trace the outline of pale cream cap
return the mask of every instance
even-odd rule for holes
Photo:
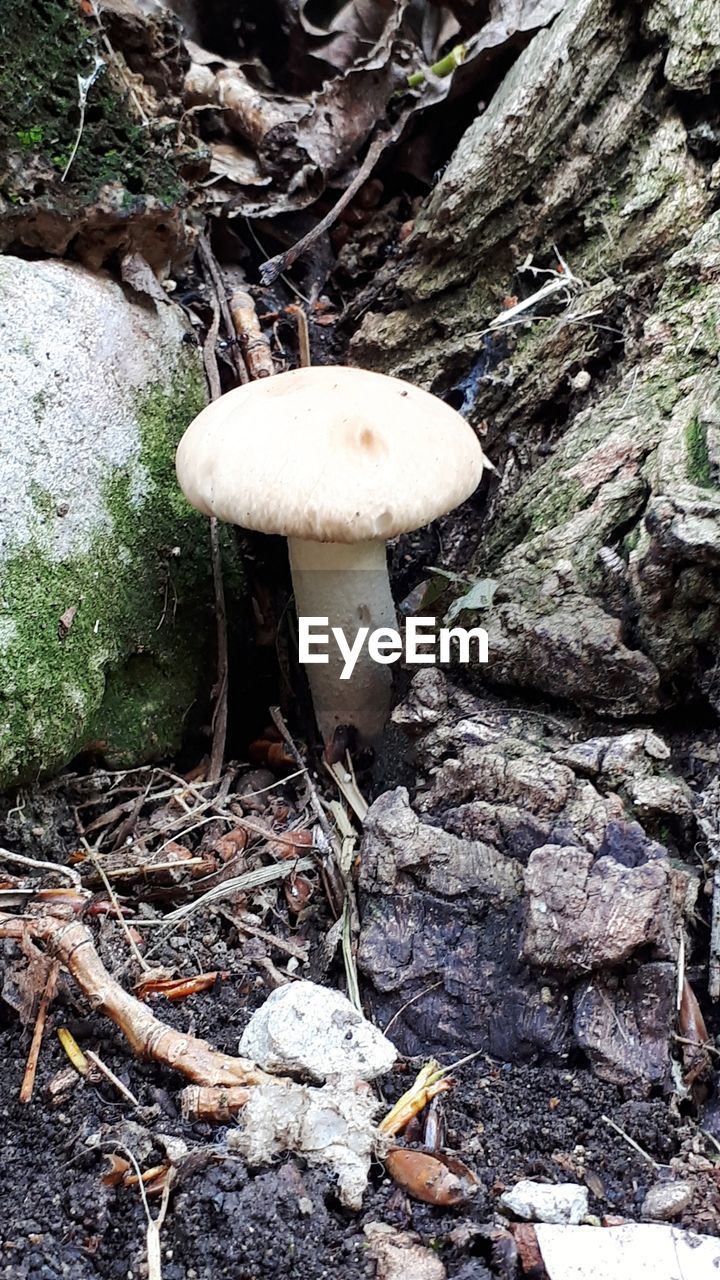
[[[466,421],[440,399],[402,380],[348,366],[317,366],[283,373],[236,388],[205,408],[189,426],[177,451],[176,466],[179,483],[188,501],[205,514],[261,532],[317,541],[349,543],[388,538],[424,525],[463,502],[477,487],[486,464],[479,441]]]

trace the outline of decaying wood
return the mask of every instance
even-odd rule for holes
[[[109,974],[96,951],[90,929],[75,921],[68,922],[47,915],[21,918],[0,914],[0,938],[19,939],[27,935],[44,944],[50,954],[66,967],[94,1009],[110,1018],[124,1034],[133,1053],[139,1058],[159,1062],[175,1070],[196,1084],[221,1086],[254,1085],[260,1083],[282,1083],[280,1078],[267,1075],[252,1062],[216,1051],[205,1040],[173,1030],[155,1017],[146,1005],[125,991]]]
[[[707,859],[712,868],[713,891],[712,904],[708,978],[708,992],[712,1000],[720,1000],[720,780],[716,779],[707,788],[701,799],[701,803],[696,816],[698,825],[707,846]]]
[[[206,1122],[229,1123],[246,1104],[250,1096],[249,1088],[241,1086],[221,1087],[205,1087],[192,1085],[183,1089],[180,1098],[183,1118],[191,1122]]]
[[[263,333],[252,296],[245,289],[237,289],[230,295],[229,306],[235,332],[239,341],[250,378],[254,380],[271,376],[275,371],[270,344]]]

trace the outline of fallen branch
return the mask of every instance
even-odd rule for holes
[[[174,1030],[155,1017],[146,1005],[125,991],[106,970],[95,948],[90,930],[76,921],[68,922],[47,915],[35,917],[11,917],[0,913],[0,938],[19,940],[30,933],[34,940],[42,942],[52,956],[66,967],[94,1009],[110,1018],[123,1033],[134,1055],[141,1059],[156,1061],[177,1071],[194,1083],[219,1086],[254,1085],[261,1083],[284,1084],[282,1078],[270,1076],[250,1061],[216,1051],[204,1040]]]

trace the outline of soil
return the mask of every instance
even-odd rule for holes
[[[146,1168],[164,1160],[163,1137],[182,1137],[192,1155],[181,1167],[162,1235],[164,1280],[270,1280],[285,1276],[316,1280],[339,1272],[349,1280],[375,1274],[362,1226],[375,1220],[413,1231],[439,1253],[455,1280],[505,1274],[490,1225],[500,1193],[521,1177],[588,1182],[592,1213],[637,1217],[645,1191],[658,1172],[603,1119],[607,1115],[659,1165],[667,1165],[687,1144],[685,1122],[659,1097],[638,1101],[599,1081],[583,1065],[503,1065],[481,1057],[462,1069],[445,1105],[446,1147],[462,1154],[481,1180],[477,1195],[466,1205],[445,1211],[411,1200],[391,1182],[378,1162],[361,1213],[352,1214],[340,1206],[331,1177],[290,1157],[269,1168],[249,1169],[225,1150],[225,1128],[183,1122],[177,1103],[181,1078],[168,1070],[134,1060],[120,1034],[107,1020],[92,1014],[69,982],[61,989],[48,1022],[32,1101],[23,1107],[17,1100],[31,1033],[7,1005],[0,1005],[0,1084],[4,1187],[0,1271],[3,1280],[53,1280],[68,1276],[84,1280],[124,1280],[145,1274],[145,1220],[137,1190],[103,1185],[104,1150],[122,1141]],[[158,951],[159,961],[185,962],[186,971],[216,967],[230,973],[224,982],[177,1005],[159,998],[154,1007],[159,1016],[176,1027],[196,1032],[231,1054],[251,1012],[268,995],[267,976],[245,954],[231,925],[213,917],[195,921]],[[62,1100],[53,1104],[46,1087],[68,1066],[54,1029],[67,1025],[85,1049],[92,1047],[141,1102],[136,1110],[107,1083],[88,1084],[75,1076]],[[117,924],[107,919],[98,928],[98,946],[108,966],[117,969],[128,955]],[[403,1062],[383,1088],[388,1103],[401,1094],[419,1063]],[[696,1202],[685,1214],[685,1223],[709,1227]]]

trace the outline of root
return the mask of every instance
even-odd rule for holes
[[[110,1018],[123,1033],[133,1053],[139,1058],[158,1062],[179,1072],[192,1082],[204,1086],[218,1086],[224,1089],[268,1083],[281,1085],[286,1082],[281,1078],[268,1075],[251,1061],[216,1051],[204,1040],[174,1030],[161,1021],[140,1001],[128,993],[110,976],[97,953],[90,930],[82,923],[64,921],[48,915],[20,918],[0,914],[0,938],[17,939],[27,935],[44,944],[49,954],[66,967],[94,1009]]]

